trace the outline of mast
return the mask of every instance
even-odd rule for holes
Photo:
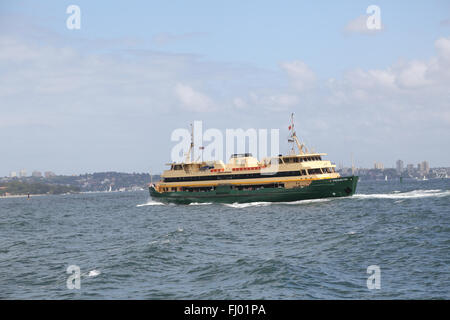
[[[194,157],[194,131],[192,123],[190,124],[191,128],[191,140],[190,147],[186,155],[186,163],[193,161]]]
[[[292,113],[291,116],[291,123],[289,127],[290,132],[290,139],[287,140],[290,142],[295,143],[297,146],[300,155],[304,154],[303,147],[304,149],[304,145],[300,143],[299,139],[298,138],[294,129],[294,122],[293,117],[294,119],[294,113]],[[292,146],[291,153],[294,154],[295,154],[294,144]]]
[[[353,151],[351,154],[351,170],[353,176],[355,173],[355,169],[353,157]]]

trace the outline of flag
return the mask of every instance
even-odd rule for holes
[[[291,130],[291,127],[293,126],[289,125],[288,130]]]

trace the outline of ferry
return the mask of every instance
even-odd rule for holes
[[[185,162],[179,163],[169,163],[170,169],[164,171],[159,182],[149,184],[149,192],[153,200],[168,203],[182,204],[199,203],[210,203],[214,202],[223,203],[272,202],[288,202],[302,200],[352,196],[355,192],[358,180],[358,176],[341,177],[335,170],[336,165],[325,159],[326,153],[320,153],[310,152],[304,144],[300,142],[294,130],[293,113],[289,129],[290,133],[288,141],[292,143],[292,148],[289,155],[281,155],[265,158],[260,161],[249,153],[232,154],[227,164],[220,160],[214,161],[191,161],[192,157],[187,157]],[[192,131],[190,148],[187,155],[192,153],[194,147]]]

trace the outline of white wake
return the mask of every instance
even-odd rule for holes
[[[165,205],[164,203],[155,201],[150,199],[145,203],[143,204],[139,204],[135,206],[138,207],[149,206],[158,205]]]
[[[299,205],[313,203],[319,203],[326,202],[336,199],[334,198],[323,198],[321,199],[313,199],[303,200],[284,202],[257,202],[241,203],[223,204],[226,206],[234,208],[239,208],[256,207],[261,206],[278,205],[282,204],[283,205]]]
[[[352,198],[361,199],[412,199],[417,198],[440,197],[445,197],[450,195],[450,190],[442,190],[439,189],[435,190],[415,190],[407,192],[402,192],[394,191],[393,193],[375,194],[356,194],[352,196]]]

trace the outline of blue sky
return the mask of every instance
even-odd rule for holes
[[[109,170],[126,171],[160,171],[170,155],[170,132],[179,127],[187,127],[192,120],[203,120],[206,127],[227,128],[285,128],[290,112],[296,112],[300,135],[318,150],[328,152],[332,161],[349,165],[351,152],[360,166],[371,167],[374,161],[380,161],[391,167],[399,157],[409,164],[429,159],[432,166],[448,166],[449,151],[442,151],[442,145],[449,145],[449,104],[448,43],[450,39],[450,1],[321,1],[311,2],[289,1],[125,1],[118,3],[106,1],[3,1],[0,5],[0,85],[4,84],[0,97],[0,134],[3,141],[0,176],[24,168],[28,170],[50,170],[66,174]],[[357,18],[367,16],[366,8],[371,4],[379,5],[383,30],[369,34],[359,27]],[[66,29],[66,7],[76,3],[81,9],[81,30]]]
[[[450,3],[442,0],[425,2],[397,1],[379,1],[375,3],[382,9],[382,21],[390,31],[376,37],[358,37],[346,35],[342,30],[348,22],[358,16],[366,14],[365,10],[374,1],[324,1],[312,2],[290,1],[198,1],[126,1],[115,3],[108,1],[3,1],[2,14],[10,13],[28,16],[37,23],[63,35],[68,38],[109,39],[126,38],[138,40],[140,47],[158,49],[166,51],[199,54],[214,60],[250,63],[264,68],[276,68],[279,60],[302,59],[326,76],[334,76],[346,69],[357,65],[363,67],[382,67],[399,58],[427,58],[433,55],[433,48],[422,44],[443,35],[443,29],[439,22],[449,19]],[[78,4],[82,10],[82,29],[74,32],[65,28],[65,10],[69,4]],[[176,35],[191,34],[191,37],[158,45],[151,40],[156,36],[165,33]]]

